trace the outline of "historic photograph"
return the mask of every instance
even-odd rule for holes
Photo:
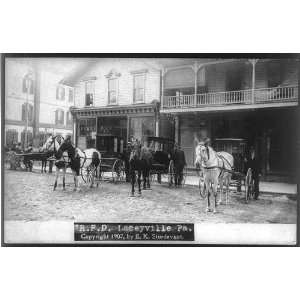
[[[3,58],[2,128],[2,168],[3,192],[2,197],[4,244],[62,244],[148,243],[161,244],[275,244],[292,245],[296,244],[297,210],[297,162],[298,150],[297,115],[299,96],[298,79],[298,59],[293,57],[244,57],[232,58],[178,57],[104,57],[67,57],[30,57],[6,54]]]

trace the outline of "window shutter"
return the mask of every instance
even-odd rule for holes
[[[32,80],[30,80],[30,94],[34,94],[34,81]]]
[[[26,113],[25,104],[22,104],[22,121],[25,121],[26,119],[25,114],[26,116]]]
[[[29,106],[28,115],[29,113],[28,119],[29,121],[33,121],[33,105],[30,104]]]
[[[61,116],[62,116],[61,120],[61,124],[64,125],[64,111],[61,111]]]
[[[24,77],[23,80],[22,89],[23,93],[24,93],[28,92],[26,90],[26,80]]]

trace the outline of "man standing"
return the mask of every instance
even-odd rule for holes
[[[259,178],[261,171],[260,162],[257,156],[256,155],[254,148],[251,148],[250,153],[250,157],[247,161],[246,159],[246,173],[247,171],[250,167],[252,171],[252,175],[254,183],[254,199],[257,200],[259,195]]]
[[[181,186],[183,177],[183,170],[186,165],[185,155],[183,149],[182,151],[177,143],[175,143],[174,146],[174,152],[173,156],[175,173],[175,187],[180,186]]]

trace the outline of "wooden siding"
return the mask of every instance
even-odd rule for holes
[[[84,78],[88,78],[92,76],[96,78],[94,81],[95,89],[94,102],[94,106],[100,107],[104,107],[108,105],[108,78],[106,77],[112,70],[121,75],[118,78],[118,94],[117,105],[129,105],[133,103],[133,80],[134,72],[145,71],[145,103],[150,103],[154,100],[160,100],[160,72],[158,68],[151,66],[151,60],[139,59],[123,59],[99,59],[91,70],[84,74],[75,86],[75,107],[85,107],[85,83]]]

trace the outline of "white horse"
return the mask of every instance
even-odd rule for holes
[[[218,182],[220,185],[220,199],[218,204],[222,204],[223,184],[226,188],[226,205],[229,201],[229,186],[231,179],[231,172],[233,168],[234,160],[232,155],[224,151],[220,152],[215,152],[211,147],[200,142],[196,147],[195,152],[196,156],[195,165],[200,165],[201,168],[204,175],[204,181],[207,191],[207,206],[206,210],[207,212],[211,211],[210,205],[210,201],[209,197],[213,192],[214,198],[213,212],[216,212],[217,200],[217,194]]]

